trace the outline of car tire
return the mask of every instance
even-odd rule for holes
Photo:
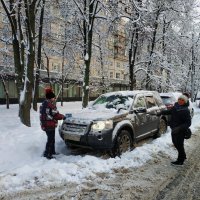
[[[159,137],[163,134],[166,133],[167,129],[167,123],[164,119],[160,119],[158,130],[154,136],[154,138],[158,138]]]
[[[119,156],[123,154],[123,153],[127,151],[131,151],[133,148],[133,140],[130,133],[126,130],[121,130],[121,131],[118,135],[115,142],[115,145],[112,151],[112,157]]]
[[[65,144],[68,149],[77,149],[78,147],[74,145],[69,143],[66,141],[65,140]]]

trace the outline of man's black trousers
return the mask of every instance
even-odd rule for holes
[[[174,145],[178,152],[178,156],[177,160],[181,162],[184,162],[185,158],[186,160],[186,155],[184,147],[184,135],[185,135],[184,131],[180,131],[175,133],[174,134],[172,130],[172,141]]]
[[[45,156],[49,156],[48,157],[53,155],[54,153],[55,155],[55,129],[53,130],[46,131],[47,139],[46,148],[44,154]]]

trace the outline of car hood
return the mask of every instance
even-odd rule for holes
[[[71,116],[66,118],[65,122],[66,121],[76,123],[85,123],[89,124],[90,122],[95,121],[102,120],[115,119],[128,114],[128,111],[126,110],[120,110],[120,111],[118,114],[116,109],[110,109],[98,110],[87,108],[82,110],[78,112],[76,112],[70,113]]]

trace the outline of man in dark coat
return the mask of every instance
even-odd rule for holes
[[[176,165],[183,165],[184,162],[186,158],[186,155],[184,147],[184,139],[186,130],[190,127],[191,123],[191,119],[190,112],[188,108],[188,97],[184,95],[182,95],[178,98],[178,102],[175,103],[171,110],[166,110],[161,112],[162,114],[171,115],[170,122],[169,120],[169,125],[172,130],[171,134],[173,143],[178,152],[178,157],[176,161],[172,162],[171,163],[171,164]]]
[[[55,103],[55,95],[51,89],[49,88],[47,89],[46,90],[46,98],[40,107],[40,121],[42,130],[46,132],[47,137],[47,141],[45,150],[43,155],[48,159],[50,159],[55,158],[52,156],[56,154],[55,149],[55,128],[57,127],[58,121],[64,119],[64,115],[63,115],[58,112],[56,107],[54,103]]]

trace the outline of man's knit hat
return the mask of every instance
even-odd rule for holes
[[[54,94],[52,89],[50,88],[46,88],[45,91],[47,100],[48,99],[55,98],[55,94]]]
[[[187,96],[182,94],[182,95],[179,96],[178,100],[181,99],[183,99],[185,102],[186,104],[188,101],[188,97]]]

